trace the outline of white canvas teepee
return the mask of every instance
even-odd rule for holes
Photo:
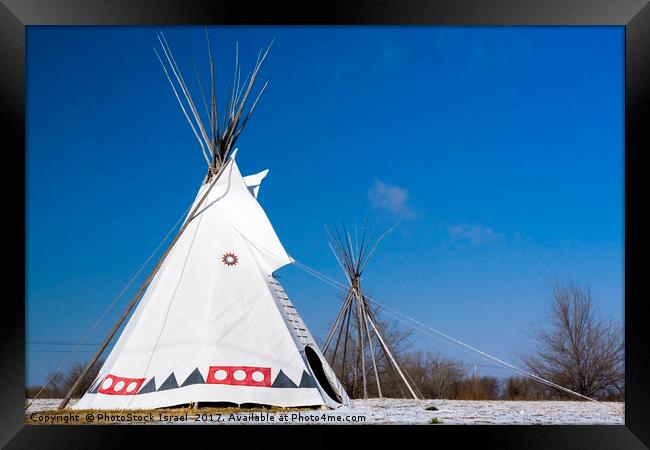
[[[233,156],[219,179],[161,266],[88,392],[74,405],[75,409],[151,408],[199,402],[229,402],[239,404],[249,403],[284,406],[326,405],[334,407],[348,402],[347,396],[279,283],[272,275],[274,271],[291,262],[264,212],[246,183]],[[203,184],[197,196],[198,202],[209,185]],[[259,177],[252,176],[249,181],[257,181]]]
[[[114,328],[114,333],[137,303],[134,311],[90,388],[72,408],[77,409],[144,409],[207,402],[273,405],[287,407],[324,405],[334,407],[349,403],[349,399],[273,272],[292,261],[280,242],[257,198],[261,182],[268,171],[242,178],[232,147],[257,102],[243,115],[245,103],[266,53],[256,63],[246,89],[235,83],[220,126],[216,110],[213,63],[211,58],[212,78],[212,105],[208,127],[204,127],[165,39],[161,35],[160,42],[168,64],[163,68],[208,161],[208,172],[185,221],[172,243]],[[64,408],[78,384],[112,338],[110,333],[102,347],[88,365],[62,403]],[[183,92],[187,105],[181,102],[178,90]],[[173,84],[168,69],[179,83]]]

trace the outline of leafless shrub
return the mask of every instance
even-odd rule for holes
[[[544,400],[546,396],[545,388],[538,381],[525,377],[513,376],[515,377],[509,377],[504,381],[503,392],[503,400]]]
[[[26,389],[26,398],[33,398],[38,394],[38,398],[63,398],[83,371],[87,363],[83,363],[79,362],[72,365],[65,373],[61,372],[57,373],[50,373],[47,378],[48,381],[46,386],[43,390],[41,386],[31,386]],[[81,383],[73,394],[73,398],[80,398],[90,388],[91,384],[95,379],[104,361],[97,361],[84,378]]]
[[[552,287],[552,296],[547,326],[534,328],[533,335],[536,342],[536,351],[523,357],[525,364],[535,374],[586,396],[600,398],[622,397],[624,386],[624,339],[621,327],[613,323],[605,321],[596,316],[590,291],[570,283],[555,282]],[[554,397],[566,397],[564,393],[554,390]]]
[[[404,355],[404,365],[409,372],[425,398],[443,398],[447,399],[454,398],[456,385],[462,380],[465,375],[465,370],[461,363],[444,357],[436,352],[415,352]]]
[[[455,387],[455,397],[453,398],[464,400],[495,400],[501,397],[501,383],[498,378],[491,376],[471,376],[473,377],[465,378],[458,382]]]

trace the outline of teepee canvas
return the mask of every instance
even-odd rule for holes
[[[260,186],[268,171],[243,177],[237,164],[233,145],[252,110],[240,121],[245,103],[264,56],[258,59],[246,90],[236,83],[221,128],[216,113],[213,76],[213,98],[209,137],[196,111],[168,46],[162,36],[161,43],[170,70],[179,83],[171,86],[185,93],[186,104],[183,111],[192,110],[195,123],[190,122],[201,143],[209,150],[207,174],[185,221],[171,245],[132,304],[137,305],[90,388],[75,405],[75,409],[145,409],[187,404],[223,402],[238,404],[257,404],[289,407],[322,405],[336,407],[349,402],[348,397],[292,303],[273,274],[281,267],[292,262],[257,199]]]

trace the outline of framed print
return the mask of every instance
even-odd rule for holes
[[[309,8],[217,2],[3,1],[0,10],[2,101],[6,146],[6,242],[12,243],[5,279],[13,288],[3,315],[3,398],[8,406],[2,425],[2,444],[12,448],[124,446],[152,427],[126,425],[241,425],[216,428],[239,439],[285,432],[308,436],[359,433],[372,438],[405,431],[504,448],[645,448],[648,444],[648,349],[642,336],[646,310],[640,263],[644,239],[642,154],[649,144],[644,120],[648,102],[650,7],[643,1],[542,4],[531,2],[335,2]],[[212,427],[182,428],[180,433],[212,433]]]

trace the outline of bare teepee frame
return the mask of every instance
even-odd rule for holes
[[[235,45],[235,59],[233,79],[226,96],[224,108],[221,119],[219,115],[217,101],[215,67],[207,26],[205,30],[211,78],[211,93],[209,105],[195,63],[194,68],[205,111],[208,118],[209,134],[191,95],[172,52],[163,33],[158,34],[163,56],[154,48],[156,54],[173,91],[186,118],[200,145],[205,160],[208,165],[208,171],[205,182],[209,181],[226,162],[233,149],[234,145],[254,111],[260,98],[268,85],[268,80],[264,83],[251,106],[246,110],[246,105],[260,70],[273,43],[273,40],[264,51],[260,50],[255,64],[246,79],[242,82],[241,77],[241,66],[239,62],[239,46]],[[180,90],[186,102],[181,101]],[[170,71],[176,81],[176,85],[170,75]]]
[[[366,366],[366,354],[369,353],[379,398],[383,396],[377,361],[379,352],[383,352],[389,368],[396,371],[400,380],[413,398],[418,399],[423,397],[399,360],[389,341],[383,333],[382,328],[362,290],[361,283],[362,274],[376,251],[378,245],[391,230],[387,231],[377,239],[373,239],[372,233],[368,234],[367,224],[359,230],[355,228],[353,240],[347,228],[343,226],[341,231],[327,229],[330,246],[348,281],[349,286],[340,309],[333,324],[325,338],[321,347],[324,355],[330,359],[330,364],[334,367],[336,356],[342,343],[342,357],[340,378],[342,379],[351,336],[356,340],[352,348],[353,356],[361,365],[361,378],[364,398],[368,398],[368,370]],[[356,386],[358,375],[355,371],[354,378]]]
[[[252,115],[259,100],[268,85],[268,81],[264,84],[251,106],[246,110],[246,104],[260,70],[273,42],[264,51],[260,50],[256,63],[248,76],[242,83],[241,78],[241,67],[239,63],[238,45],[236,45],[234,75],[232,84],[229,89],[220,126],[218,114],[214,60],[212,54],[207,26],[205,30],[211,77],[211,99],[209,108],[195,64],[194,69],[207,115],[210,133],[208,133],[177,63],[163,33],[159,33],[158,37],[164,57],[154,48],[156,54],[181,108],[199,143],[208,168],[204,183],[209,185],[198,202],[189,213],[184,224],[177,232],[170,244],[131,300],[98,349],[74,383],[59,406],[59,410],[65,408],[85,377],[98,360],[142,296],[173,247],[192,220],[199,214],[199,209],[230,161],[228,157],[233,153],[234,144]],[[181,101],[180,91],[185,101]],[[174,84],[170,71],[176,81]]]

